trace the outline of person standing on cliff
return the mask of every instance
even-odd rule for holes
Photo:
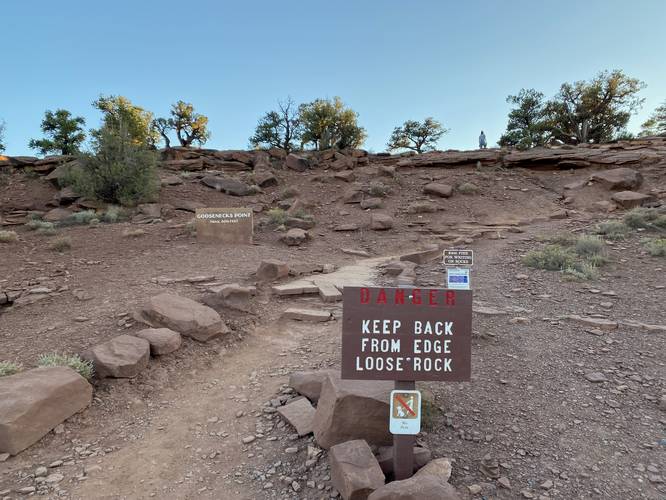
[[[482,149],[486,149],[487,147],[487,142],[485,134],[482,130],[479,137],[479,148]]]

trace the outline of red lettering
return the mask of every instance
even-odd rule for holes
[[[387,299],[385,290],[382,288],[381,287],[378,294],[376,303],[379,304],[387,304]]]
[[[396,305],[401,304],[399,305],[404,305],[405,295],[405,290],[403,289],[396,289],[395,291],[394,302]]]
[[[447,291],[446,293],[446,297],[445,301],[446,305],[454,306],[455,304],[455,298],[456,296],[455,291]]]
[[[421,305],[422,301],[421,296],[421,290],[419,289],[413,289],[412,292],[412,304],[417,305]]]
[[[429,292],[429,304],[430,306],[434,306],[437,305],[436,298],[436,290],[432,290],[432,288]]]
[[[363,304],[369,304],[370,302],[370,292],[368,288],[360,288],[360,303]]]

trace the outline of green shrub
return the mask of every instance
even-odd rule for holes
[[[597,235],[602,235],[610,240],[619,240],[624,239],[627,235],[629,231],[629,227],[624,223],[620,221],[607,221],[601,223],[597,225],[594,231]]]
[[[92,362],[81,359],[78,355],[68,355],[55,353],[41,355],[38,361],[38,366],[42,367],[65,366],[72,369],[88,380],[92,378],[94,371]]]
[[[18,236],[16,232],[14,231],[13,231],[4,230],[0,231],[0,243],[12,243],[18,241]]]
[[[142,145],[135,142],[122,124],[119,128],[103,127],[95,141],[94,148],[95,154],[82,155],[79,160],[81,167],[73,177],[73,185],[76,191],[87,197],[110,203],[133,206],[141,202],[154,200],[160,185],[156,170],[157,157],[155,152]]]
[[[470,182],[466,182],[461,184],[457,187],[458,192],[465,195],[478,193],[479,189],[478,186]]]
[[[58,224],[64,226],[75,225],[85,225],[89,224],[92,220],[97,218],[96,212],[93,210],[85,210],[87,211],[76,212],[72,214],[68,217]]]
[[[289,216],[286,211],[280,208],[272,208],[267,213],[268,217],[268,221],[270,225],[277,226],[284,225]]]
[[[657,239],[648,240],[645,245],[650,255],[657,257],[666,257],[666,238],[661,238]]]
[[[48,222],[35,218],[33,218],[26,223],[26,227],[31,230],[50,229],[48,230],[55,229],[53,222]]]
[[[569,268],[573,268],[575,259],[571,252],[559,245],[555,245],[551,244],[544,247],[540,250],[532,250],[523,258],[523,263],[529,267],[554,271],[561,271]]]
[[[0,377],[13,375],[17,373],[22,370],[22,365],[20,364],[8,361],[0,361]]]
[[[599,277],[599,273],[598,266],[591,262],[587,261],[583,262],[574,263],[574,265],[564,270],[564,274],[569,277],[581,280],[597,280]]]
[[[626,225],[634,229],[642,229],[657,230],[666,229],[666,215],[661,209],[640,207],[632,210],[624,215],[624,221]]]
[[[49,248],[54,251],[63,252],[71,249],[72,245],[70,237],[62,236],[64,237],[59,237],[55,239],[49,244]]]
[[[553,244],[557,244],[558,245],[567,247],[571,246],[575,244],[577,240],[577,238],[574,234],[566,232],[561,233],[557,233],[554,235],[546,238],[546,240]]]
[[[599,237],[583,235],[576,239],[574,247],[575,252],[580,256],[585,258],[600,255],[604,252],[605,246],[603,241]]]

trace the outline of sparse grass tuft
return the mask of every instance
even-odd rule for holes
[[[81,359],[78,355],[70,355],[55,353],[41,355],[38,361],[38,366],[42,367],[65,366],[72,369],[88,380],[92,378],[94,371],[92,362]]]
[[[553,244],[544,246],[541,250],[532,250],[523,258],[523,263],[529,267],[553,271],[562,271],[569,268],[573,268],[574,262],[574,257],[570,251],[559,245]]]
[[[666,229],[666,215],[662,210],[654,208],[646,208],[640,207],[632,210],[624,215],[624,221],[626,225],[633,229],[662,230]]]
[[[142,229],[128,229],[123,232],[122,235],[125,238],[136,238],[142,236],[146,234],[146,231]]]
[[[55,226],[52,222],[48,222],[35,218],[33,218],[26,223],[26,227],[31,230],[38,231],[36,232],[45,231],[55,231]]]
[[[186,223],[185,228],[186,232],[192,237],[196,236],[196,218],[192,218],[191,220]]]
[[[71,238],[64,236],[55,239],[49,244],[49,248],[54,251],[63,252],[72,248]]]
[[[666,238],[661,238],[657,239],[653,239],[645,241],[645,245],[650,255],[657,257],[666,257]]]
[[[567,232],[562,232],[546,238],[546,241],[550,242],[550,243],[558,245],[567,247],[572,246],[576,244],[577,238],[574,234]]]
[[[78,225],[85,225],[89,224],[92,220],[98,218],[94,210],[85,210],[87,211],[76,212],[72,214],[64,220],[59,223],[63,226]]]
[[[124,220],[128,219],[128,211],[120,206],[114,205],[109,205],[100,218],[101,222],[114,223]]]
[[[530,267],[552,271],[561,271],[567,277],[584,280],[595,280],[599,278],[599,268],[607,263],[604,242],[597,236],[582,235],[576,238],[567,238],[563,240],[569,244],[565,246],[558,244],[549,244],[538,250],[532,250],[523,258],[523,263]]]
[[[13,375],[17,373],[22,370],[22,365],[20,364],[8,361],[0,361],[0,377]]]
[[[285,224],[289,216],[285,210],[278,208],[273,208],[267,212],[269,224],[273,226],[279,226]]]
[[[0,243],[12,243],[18,241],[18,236],[16,232],[7,230],[4,230],[0,231]]]
[[[390,194],[390,188],[382,183],[375,182],[370,184],[367,190],[368,194],[374,197],[383,198]]]
[[[600,255],[603,253],[605,246],[603,241],[599,237],[583,235],[576,239],[574,247],[575,252],[580,256],[584,258],[587,258]]]
[[[629,227],[623,222],[613,220],[615,221],[609,221],[603,222],[597,225],[595,229],[595,234],[601,235],[610,240],[621,240],[625,238],[629,232]]]
[[[478,186],[470,182],[466,182],[461,184],[457,187],[457,191],[465,195],[474,194],[478,192],[479,190]]]

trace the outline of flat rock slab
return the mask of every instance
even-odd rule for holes
[[[594,173],[590,176],[590,180],[597,182],[609,189],[625,189],[629,190],[639,188],[643,181],[641,173],[633,169],[623,167],[620,168],[605,170]]]
[[[153,328],[141,330],[134,335],[149,342],[151,355],[156,356],[163,355],[171,353],[179,349],[183,340],[179,333],[167,328]]]
[[[122,335],[94,347],[84,353],[83,358],[93,362],[95,374],[100,378],[133,378],[147,366],[150,355],[150,344],[148,340],[130,335]]]
[[[92,400],[92,386],[82,377],[72,369],[65,367],[49,367],[30,370],[10,376],[0,377],[0,454],[7,453],[14,455],[27,448],[69,417],[89,406]]]
[[[612,331],[618,329],[618,322],[602,318],[598,318],[588,317],[576,315],[570,315],[565,318],[600,330],[607,331]]]
[[[297,295],[314,294],[319,293],[319,288],[313,282],[307,283],[300,281],[295,282],[282,285],[277,285],[272,287],[271,289],[273,293],[279,296]]]
[[[365,500],[371,492],[384,485],[385,477],[367,442],[359,439],[345,442],[331,447],[329,454],[332,484],[344,500]]]
[[[218,313],[209,307],[187,298],[171,294],[165,293],[151,298],[136,315],[136,319],[154,327],[163,327],[171,329],[196,340],[204,342],[229,331]]]
[[[412,262],[419,265],[424,264],[431,261],[441,257],[442,253],[437,245],[432,245],[420,250],[400,256],[400,261],[407,261]]]
[[[639,207],[646,203],[654,200],[654,197],[650,195],[632,191],[622,191],[614,193],[610,198],[616,203],[624,208],[630,209],[631,208]]]
[[[331,317],[331,313],[329,311],[301,308],[289,308],[282,313],[282,317],[288,319],[292,319],[300,321],[315,322],[324,322],[329,321]]]
[[[320,297],[323,302],[328,303],[333,302],[337,302],[342,300],[342,292],[334,285],[332,283],[320,281],[315,281],[315,284],[318,288]]]
[[[304,436],[313,432],[313,423],[315,412],[314,408],[308,399],[303,397],[289,403],[277,409],[277,412],[290,424],[295,428],[299,436]]]
[[[214,308],[229,308],[245,312],[249,312],[251,308],[251,297],[256,294],[256,287],[243,287],[236,283],[232,284],[228,284],[213,286],[207,289],[208,294],[205,295],[202,300],[207,305]]]
[[[449,198],[453,192],[453,187],[449,185],[437,183],[428,183],[424,188],[424,193],[445,198]]]

